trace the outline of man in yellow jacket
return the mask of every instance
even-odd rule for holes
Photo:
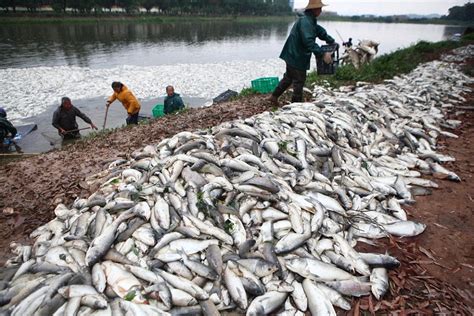
[[[141,106],[138,100],[133,94],[125,85],[120,82],[112,82],[112,89],[114,90],[114,94],[107,100],[106,106],[109,107],[111,103],[118,99],[122,104],[126,110],[128,114],[126,121],[127,125],[134,124],[138,124],[138,117]]]

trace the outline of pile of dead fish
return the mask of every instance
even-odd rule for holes
[[[459,181],[459,177],[440,165],[454,158],[436,152],[436,141],[439,136],[457,137],[446,129],[456,128],[460,122],[444,119],[443,111],[460,102],[470,80],[449,63],[434,62],[421,66],[408,75],[395,78],[379,85],[361,85],[348,93],[315,88],[315,103],[291,104],[281,109],[195,133],[184,132],[132,153],[130,159],[113,160],[104,171],[87,179],[89,183],[100,183],[100,188],[88,198],[76,200],[72,206],[58,205],[55,211],[56,218],[35,230],[30,236],[35,239],[33,246],[11,245],[15,255],[2,270],[0,302],[2,313],[14,315],[218,315],[225,311],[254,315],[276,314],[281,315],[335,315],[335,307],[348,310],[350,298],[372,294],[379,300],[389,288],[387,269],[399,267],[397,259],[387,254],[364,253],[354,249],[357,243],[388,236],[416,236],[424,231],[425,225],[408,220],[402,205],[413,202],[414,195],[425,194],[438,185],[420,176],[427,174]]]
[[[462,62],[466,60],[465,56],[470,56],[471,59],[473,55],[474,57],[474,45],[467,45],[469,46],[460,47],[456,49],[455,49],[448,54],[443,55],[441,59],[444,61],[449,62]]]

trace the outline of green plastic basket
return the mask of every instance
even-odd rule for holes
[[[156,118],[164,116],[164,105],[162,104],[157,104],[152,110],[153,117]]]
[[[252,81],[251,80],[252,88],[258,92],[262,93],[266,93],[273,92],[273,91],[276,87],[278,85],[279,81],[278,77],[266,77],[262,78],[256,79]]]

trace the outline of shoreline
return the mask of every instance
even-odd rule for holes
[[[0,24],[56,24],[78,24],[103,23],[115,23],[119,22],[124,23],[183,23],[209,21],[232,21],[242,23],[253,23],[258,22],[267,23],[284,20],[289,21],[295,20],[298,15],[294,13],[268,16],[225,15],[205,16],[171,15],[145,14],[146,13],[133,15],[120,13],[108,13],[84,15],[78,14],[65,15],[52,12],[36,13],[8,13],[4,12],[0,14]],[[329,16],[323,16],[318,18],[319,21],[366,23],[408,24],[413,24],[465,26],[473,26],[472,21],[461,21],[438,19],[388,19],[390,17],[370,18],[363,18],[347,16],[341,16],[337,17]]]
[[[469,40],[458,42],[447,41],[434,43],[421,42],[417,44],[377,58],[369,65],[360,70],[356,70],[351,66],[342,66],[335,75],[317,76],[315,70],[308,73],[308,78],[306,82],[306,87],[311,89],[314,84],[324,86],[328,84],[333,87],[337,88],[341,86],[354,85],[359,81],[374,82],[381,82],[394,76],[409,72],[421,63],[440,58],[442,54],[452,49],[473,42]],[[20,141],[19,145],[25,153],[46,153],[61,148],[56,132],[49,123],[51,114],[46,111],[53,111],[57,106],[53,105],[41,113],[22,120],[22,122],[39,122],[39,129]],[[103,121],[102,97],[75,100],[74,104],[95,121],[96,125]],[[109,116],[108,129],[123,129],[123,108],[117,104],[112,110]],[[153,105],[161,102],[163,97],[142,100],[142,115],[150,117]],[[259,93],[249,88],[245,88],[239,92],[239,96],[233,100],[245,102],[250,98],[259,97]],[[209,101],[199,98],[185,98],[186,103],[192,108],[203,106]],[[89,138],[90,131],[83,133],[83,137]],[[405,60],[402,67],[398,66],[399,60]],[[80,127],[87,126],[82,121],[78,120]],[[4,160],[0,165],[6,164]]]

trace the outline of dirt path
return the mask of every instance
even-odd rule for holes
[[[449,169],[457,173],[463,180],[458,183],[445,180],[431,179],[439,184],[439,188],[434,190],[431,196],[418,196],[414,205],[405,208],[411,219],[427,224],[426,232],[415,238],[394,238],[388,241],[384,240],[379,247],[362,246],[360,250],[384,253],[386,250],[401,261],[401,267],[390,272],[390,293],[382,302],[377,302],[371,297],[354,301],[354,308],[350,314],[357,315],[364,311],[374,314],[394,313],[408,315],[428,315],[432,314],[455,315],[472,315],[474,310],[474,225],[474,147],[474,110],[454,118],[464,121],[461,127],[455,131],[459,138],[442,139],[438,145],[444,153],[454,156],[456,161],[447,165]],[[474,106],[474,94],[465,105]]]
[[[458,174],[463,180],[459,183],[444,181],[437,181],[439,187],[432,196],[419,197],[416,204],[409,209],[414,218],[427,224],[429,228],[426,232],[420,236],[419,242],[432,256],[427,253],[426,260],[434,262],[425,266],[429,272],[445,281],[450,281],[457,287],[464,289],[472,289],[474,285],[474,162],[474,112],[460,116],[463,123],[460,129],[455,132],[461,137],[457,139],[446,139],[440,144],[444,147],[442,151],[456,158],[455,163],[449,163],[446,167]],[[474,102],[469,103],[473,106]]]
[[[384,242],[378,252],[387,250],[402,261],[402,266],[390,273],[391,284],[390,293],[383,301],[377,302],[371,297],[355,300],[351,314],[360,314],[363,310],[373,314],[392,312],[410,314],[431,314],[435,311],[457,311],[461,314],[471,313],[473,308],[474,262],[474,187],[473,182],[474,158],[474,111],[455,117],[463,121],[462,126],[454,132],[459,135],[459,139],[442,139],[439,145],[442,151],[456,157],[457,161],[447,166],[464,180],[460,183],[436,180],[440,187],[430,196],[418,197],[416,204],[407,208],[410,218],[426,223],[429,227],[420,237],[408,239],[394,239]],[[39,156],[0,166],[0,264],[9,257],[8,246],[11,241],[26,241],[31,230],[53,218],[53,209],[59,202],[70,203],[77,197],[88,197],[94,190],[84,184],[84,178],[103,169],[107,162],[119,156],[127,156],[134,150],[148,144],[155,143],[180,131],[203,129],[240,117],[245,118],[272,108],[262,95],[252,97],[208,108],[190,110],[179,115],[162,118],[147,125],[124,129],[93,139],[88,139],[59,151],[55,151]],[[474,94],[470,94],[465,105],[474,106]],[[377,251],[377,248],[367,247],[363,250]]]

